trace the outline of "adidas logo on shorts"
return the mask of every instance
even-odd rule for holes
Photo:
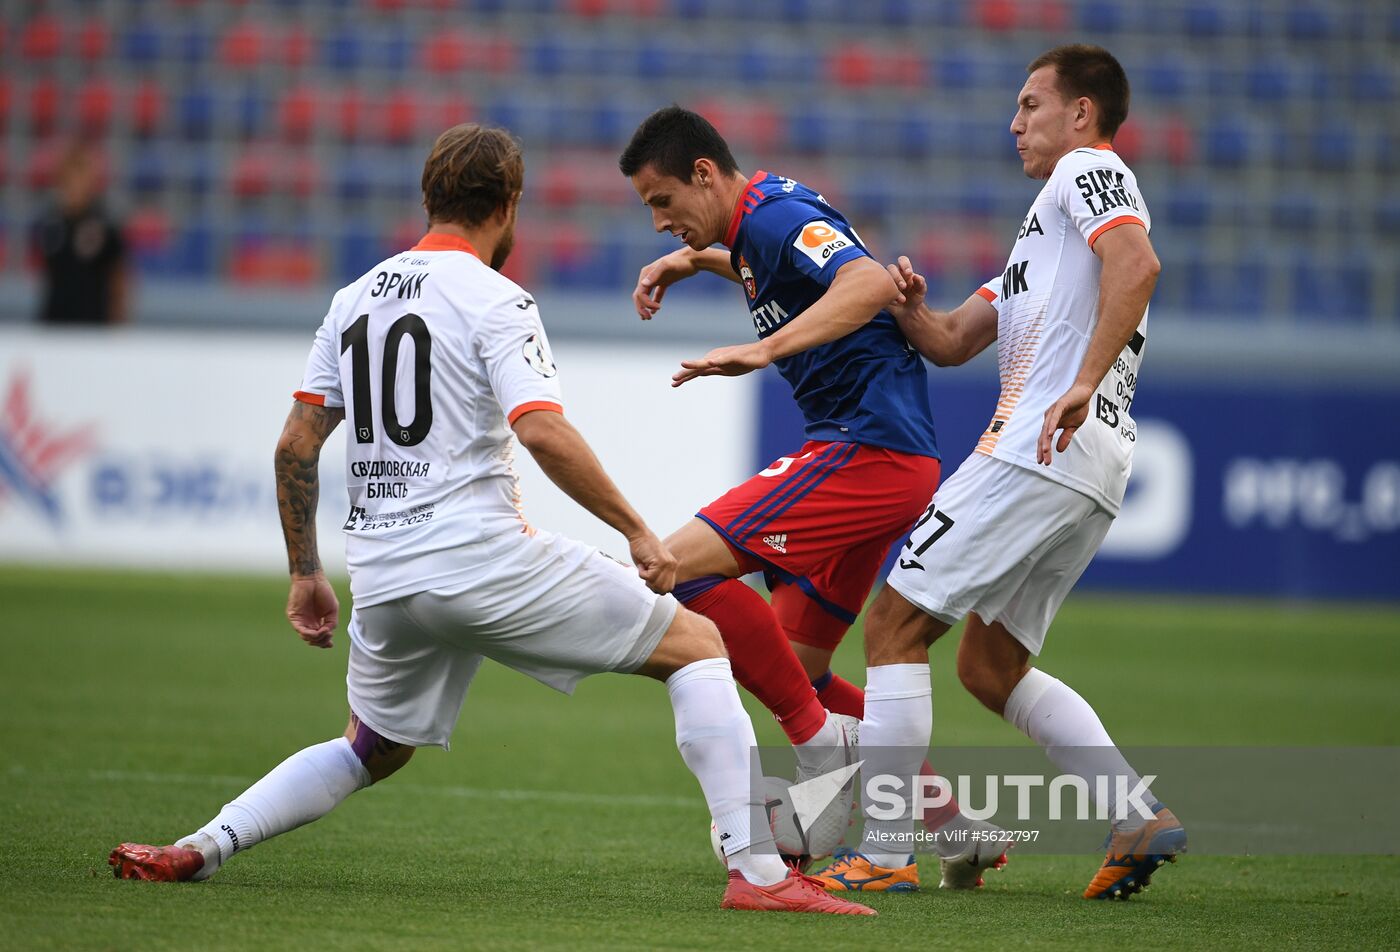
[[[783,554],[787,553],[786,547],[787,537],[787,533],[778,533],[763,537],[762,541],[778,552]]]

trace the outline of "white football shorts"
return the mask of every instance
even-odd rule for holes
[[[1098,549],[1114,517],[1091,498],[1021,466],[974,452],[936,492],[929,510],[920,517],[886,581],[907,600],[951,626],[972,611],[986,622],[1000,622],[1033,655],[1039,655],[1051,620]]]
[[[350,708],[367,725],[389,740],[414,746],[447,746],[470,684],[484,657],[497,662],[569,694],[583,677],[597,672],[633,672],[650,656],[673,619],[679,603],[671,595],[659,596],[647,589],[630,566],[624,566],[590,546],[543,530],[533,535],[512,532],[463,549],[463,557],[475,560],[476,571],[470,581],[353,610],[351,619],[347,691]]]

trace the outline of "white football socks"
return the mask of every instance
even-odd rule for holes
[[[751,816],[763,816],[764,803],[752,799],[750,779],[750,753],[757,743],[752,724],[740,701],[728,658],[717,658],[693,662],[674,673],[665,681],[675,714],[677,745],[684,761],[698,779],[719,835],[728,866],[754,885],[771,886],[787,877],[787,870],[773,845],[771,828],[752,829]]]
[[[369,774],[353,751],[350,741],[342,737],[304,749],[289,757],[223,808],[218,815],[194,834],[178,841],[177,845],[193,847],[204,853],[207,862],[194,878],[206,879],[233,855],[265,840],[320,818],[354,792],[370,784]]]
[[[930,667],[926,663],[885,665],[867,668],[864,716],[860,730],[862,766],[862,806],[865,812],[865,830],[860,852],[875,865],[894,868],[906,866],[914,850],[912,782],[919,775],[928,750],[932,728]],[[870,792],[870,781],[882,774],[897,778],[904,784],[897,792],[904,797],[903,809],[893,819],[876,819],[871,816],[872,807],[886,813],[887,805],[874,802]]]
[[[1106,807],[1115,831],[1124,832],[1139,828],[1147,822],[1135,809],[1126,809],[1124,818],[1117,817],[1121,790],[1133,791],[1142,781],[1119,751],[1090,705],[1068,685],[1032,667],[1016,686],[1008,698],[1003,717],[1044,749],[1048,757],[1061,771],[1084,779],[1095,803]],[[1149,805],[1156,802],[1149,792],[1142,799]],[[1107,783],[1098,782],[1098,777],[1107,777]],[[1100,795],[1107,792],[1106,802]]]

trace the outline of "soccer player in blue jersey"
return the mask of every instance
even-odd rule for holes
[[[831,674],[830,655],[858,614],[892,543],[906,535],[939,480],[939,460],[923,362],[884,307],[902,298],[890,274],[872,257],[848,221],[819,194],[792,179],[761,171],[749,177],[741,173],[724,139],[705,118],[676,105],[658,110],[640,125],[618,163],[651,213],[655,230],[670,232],[685,246],[642,269],[633,300],[643,321],[655,315],[669,286],[704,269],[741,284],[759,339],[684,361],[672,385],[709,375],[738,376],[773,364],[790,385],[806,422],[807,443],[711,503],[666,541],[679,561],[676,597],[717,624],[729,650],[737,679],[775,714],[797,750],[799,779],[840,767],[859,720],[885,701]],[[973,886],[997,857],[965,862],[967,838],[956,845],[951,886]],[[952,805],[924,819],[932,829],[969,824]],[[771,606],[737,578],[763,571],[773,593]],[[837,839],[846,824],[839,797],[830,812]]]

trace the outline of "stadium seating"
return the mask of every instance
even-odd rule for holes
[[[1155,242],[1166,265],[1158,301],[1198,313],[1266,308],[1275,319],[1400,320],[1394,269],[1400,209],[1387,182],[1400,171],[1400,136],[1389,126],[1400,108],[1400,11],[1363,0],[1174,0],[1148,7],[1125,0],[781,0],[472,0],[282,0],[265,4],[147,0],[119,6],[58,0],[19,7],[0,27],[0,167],[6,168],[0,245],[21,248],[64,142],[80,134],[101,144],[112,166],[112,203],[141,226],[138,266],[151,277],[260,282],[341,280],[386,252],[416,212],[418,171],[435,132],[470,118],[509,127],[527,147],[527,183],[517,255],[533,280],[585,291],[626,291],[644,257],[660,251],[614,161],[638,120],[671,100],[700,108],[726,132],[744,169],[766,168],[802,177],[846,209],[878,255],[911,251],[937,287],[957,297],[992,273],[1036,187],[1022,177],[1007,128],[1027,60],[1068,35],[1102,42],[1120,55],[1134,82],[1133,112],[1117,146],[1135,168],[1156,218]],[[235,222],[226,212],[241,206],[278,206],[305,219],[294,243],[284,222]]]

